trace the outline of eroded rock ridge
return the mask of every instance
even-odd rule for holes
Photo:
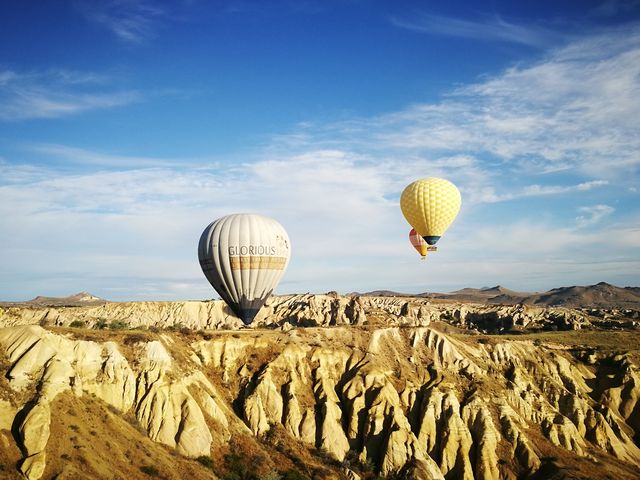
[[[210,457],[242,435],[257,439],[267,450],[273,447],[273,436],[279,435],[314,458],[329,457],[327,472],[309,478],[362,478],[370,471],[389,478],[434,479],[491,479],[544,478],[565,470],[576,478],[640,478],[640,375],[637,351],[627,352],[516,337],[478,335],[479,327],[468,327],[473,315],[496,315],[522,326],[560,319],[569,331],[576,325],[594,329],[593,312],[534,309],[525,306],[493,307],[454,305],[434,306],[420,300],[301,295],[278,298],[270,304],[258,324],[277,328],[236,329],[235,319],[228,315],[216,324],[215,315],[227,315],[218,303],[160,305],[166,327],[179,324],[196,328],[230,326],[231,330],[182,331],[95,330],[19,325],[0,329],[0,355],[6,380],[0,392],[0,452],[14,442],[22,453],[16,469],[28,480],[55,477],[59,465],[47,456],[52,447],[51,430],[59,397],[90,398],[107,405],[116,415],[129,416],[144,436],[189,458]],[[82,317],[89,326],[96,311],[88,307],[46,313],[64,326]],[[123,303],[114,318],[127,318],[130,325],[162,325],[161,321],[137,318]],[[33,310],[32,322],[41,323],[40,310]]]

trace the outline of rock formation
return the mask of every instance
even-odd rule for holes
[[[289,329],[238,329],[234,319],[218,303],[116,304],[55,310],[26,309],[22,314],[5,310],[2,318],[10,325],[0,330],[0,364],[5,378],[0,383],[0,471],[8,470],[12,458],[25,479],[70,478],[82,467],[101,479],[100,461],[84,456],[85,467],[59,460],[60,455],[72,458],[73,451],[60,453],[57,434],[64,405],[104,408],[103,421],[112,421],[110,414],[127,420],[130,433],[173,450],[181,458],[212,458],[213,470],[224,476],[226,457],[215,452],[233,450],[232,445],[249,445],[294,466],[309,478],[365,478],[372,471],[389,478],[495,480],[568,474],[576,478],[640,478],[640,377],[637,346],[623,350],[623,335],[637,335],[634,331],[602,334],[621,335],[618,349],[576,344],[571,336],[557,336],[558,341],[482,335],[467,326],[489,312],[500,326],[508,316],[512,327],[552,321],[590,326],[592,317],[585,312],[506,307],[431,305],[420,299],[388,299],[306,295],[275,298],[258,321],[262,325],[290,325]],[[98,318],[128,319],[129,325],[166,326],[172,330],[105,330],[53,327],[82,319],[88,327]],[[211,478],[212,471],[192,460],[190,478]],[[80,438],[84,427],[75,422],[68,435]],[[174,331],[177,324],[208,331]],[[51,327],[40,327],[43,317],[51,319]],[[136,308],[147,313],[135,317]],[[119,439],[109,439],[114,449]]]
[[[483,333],[500,333],[515,331],[601,329],[616,330],[640,327],[640,316],[637,310],[590,308],[575,309],[560,307],[544,307],[521,304],[511,305],[497,305],[446,303],[433,303],[430,299],[403,297],[343,297],[331,294],[323,295],[304,294],[274,297],[269,300],[254,322],[255,326],[279,326],[284,329],[294,326],[311,327],[315,326],[370,325],[426,326],[435,321],[443,321],[463,329]],[[0,307],[0,326],[31,324],[63,326],[76,325],[91,328],[108,328],[113,325],[130,328],[145,326],[175,329],[238,329],[244,326],[221,300],[205,302],[190,301],[180,302],[113,302],[90,306],[75,306],[69,307],[30,305]]]

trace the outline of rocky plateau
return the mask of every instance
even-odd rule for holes
[[[522,304],[505,305],[444,301],[421,297],[313,295],[273,296],[251,328],[245,328],[222,302],[93,302],[87,305],[2,305],[0,318],[0,479],[146,479],[375,479],[640,479],[640,321],[638,308],[553,307]]]

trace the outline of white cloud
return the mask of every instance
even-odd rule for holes
[[[575,274],[585,273],[578,263],[591,255],[581,250],[594,247],[600,233],[555,226],[553,218],[543,223],[524,220],[511,224],[503,217],[500,224],[486,221],[494,215],[488,205],[473,213],[465,202],[459,219],[442,242],[441,250],[426,262],[417,263],[407,238],[409,227],[402,217],[396,198],[405,184],[426,164],[421,158],[380,162],[338,150],[320,150],[290,157],[268,158],[237,166],[203,165],[197,168],[163,167],[69,175],[45,169],[0,164],[9,181],[0,186],[0,228],[5,234],[0,241],[0,261],[9,273],[1,287],[9,293],[19,276],[28,276],[32,296],[50,291],[52,278],[61,295],[84,289],[113,299],[174,298],[207,298],[214,295],[199,270],[195,252],[198,237],[208,222],[224,214],[249,211],[274,216],[289,230],[294,256],[279,292],[340,290],[344,291],[390,288],[414,291],[483,284],[482,278],[501,276],[495,283],[526,282],[526,272],[559,272],[558,259],[572,259]],[[474,168],[475,158],[462,156],[434,161],[435,168]],[[587,191],[598,184],[577,184],[570,191]],[[634,247],[622,243],[617,249],[622,252]],[[543,193],[567,193],[564,188]],[[620,238],[633,238],[630,233],[620,233]],[[464,191],[470,186],[462,176]]]
[[[577,216],[576,220],[579,227],[584,227],[591,226],[601,221],[605,217],[612,214],[615,210],[613,207],[607,205],[599,204],[597,205],[581,207],[577,210],[584,215]]]
[[[83,14],[90,20],[109,30],[118,38],[127,43],[139,44],[153,38],[161,21],[169,16],[166,6],[161,6],[156,2],[144,0],[109,0],[107,1],[97,1],[83,2],[78,5]]]
[[[441,35],[474,39],[484,41],[501,41],[521,44],[534,47],[548,47],[555,44],[560,40],[566,38],[566,34],[540,26],[524,25],[508,21],[497,15],[490,17],[486,17],[481,21],[475,21],[424,13],[416,13],[410,17],[392,17],[391,22],[398,27],[433,35]]]
[[[162,159],[150,157],[136,157],[132,156],[108,154],[85,149],[58,144],[36,144],[27,147],[27,150],[49,157],[54,157],[62,159],[66,163],[74,163],[86,165],[110,167],[126,169],[132,169],[150,167],[167,167],[180,165],[184,167],[188,166],[187,162],[176,159]]]
[[[294,283],[307,276],[307,265],[314,269],[332,258],[363,257],[379,251],[381,243],[374,238],[392,223],[402,224],[397,206],[384,200],[386,179],[374,168],[356,166],[355,161],[337,152],[318,152],[304,157],[281,160],[268,160],[226,169],[214,167],[188,171],[177,169],[159,168],[62,176],[51,171],[0,187],[0,227],[5,234],[0,242],[0,257],[8,271],[21,275],[73,278],[99,285],[97,289],[111,289],[129,285],[122,295],[139,299],[151,285],[175,295],[184,295],[180,290],[168,290],[186,282],[199,286],[198,297],[213,295],[198,269],[195,252],[198,237],[209,221],[231,212],[253,211],[277,217],[289,231],[296,253],[291,268],[294,273],[289,280]]]
[[[542,59],[532,64],[519,64],[493,77],[456,89],[438,103],[412,105],[403,110],[369,118],[355,119],[330,125],[307,125],[288,137],[280,137],[283,148],[346,148],[360,152],[428,158],[463,155],[476,157],[485,166],[487,162],[502,163],[502,173],[518,177],[569,171],[584,178],[624,181],[637,174],[640,163],[640,138],[637,134],[640,129],[640,23],[629,26],[572,42],[566,46],[549,51]]]
[[[602,180],[595,180],[574,185],[540,185],[536,184],[526,186],[520,189],[504,193],[496,193],[493,188],[485,188],[479,197],[480,202],[492,203],[501,202],[522,198],[530,197],[565,194],[575,192],[582,192],[607,185],[609,182]]]
[[[632,133],[640,127],[640,31],[636,28],[573,43],[565,48],[554,51],[542,62],[532,66],[512,68],[496,78],[458,90],[457,95],[480,107],[469,113],[480,137],[490,139],[479,146],[500,156],[512,159],[527,155],[537,157],[548,163],[569,162],[589,174],[618,174],[640,165],[640,158],[636,155],[639,139]]]
[[[28,164],[15,165],[8,162],[5,158],[0,157],[0,186],[10,184],[24,185],[47,178],[50,174],[46,169]]]
[[[415,292],[501,283],[521,290],[601,281],[638,283],[638,233],[638,210],[634,198],[640,161],[640,34],[626,30],[583,40],[549,53],[534,65],[521,65],[454,92],[439,103],[415,105],[398,112],[330,124],[303,124],[242,164],[208,164],[196,160],[141,157],[107,154],[65,145],[40,144],[34,148],[42,156],[111,170],[71,175],[45,168],[0,162],[0,262],[9,274],[0,279],[0,291],[39,294],[65,294],[84,289],[111,298],[205,298],[214,295],[199,271],[195,250],[200,231],[214,218],[233,212],[251,211],[276,217],[289,232],[293,246],[292,262],[279,291],[347,291],[385,288]],[[453,180],[463,192],[463,207],[459,217],[428,262],[420,262],[407,242],[408,228],[398,207],[398,197],[405,184],[422,176],[441,176]],[[15,83],[14,71],[0,74],[0,91]],[[552,195],[568,200],[565,211],[547,206]],[[77,75],[79,85],[98,85]],[[65,291],[51,292],[52,284]]]
[[[105,85],[107,79],[96,74],[61,70],[52,70],[39,72],[23,73],[6,70],[0,72],[0,121],[16,121],[37,118],[55,118],[67,116],[92,110],[105,109],[126,105],[139,100],[140,96],[138,92],[131,90],[114,90]]]
[[[625,15],[640,7],[640,2],[637,0],[606,0],[590,10],[589,15],[596,17],[613,17],[619,15]]]

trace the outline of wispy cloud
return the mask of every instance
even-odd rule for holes
[[[176,159],[167,159],[126,155],[117,155],[89,150],[81,148],[58,144],[37,144],[26,147],[26,150],[40,154],[45,156],[58,158],[66,164],[73,164],[90,165],[96,167],[106,167],[124,169],[134,169],[156,167],[182,166],[183,168],[188,166],[188,161]]]
[[[279,291],[392,289],[419,291],[501,283],[520,290],[605,280],[621,284],[637,283],[640,270],[637,197],[640,139],[640,35],[637,27],[590,37],[551,51],[534,64],[523,64],[454,91],[437,103],[418,104],[379,116],[325,124],[303,123],[287,135],[278,136],[269,148],[251,153],[251,161],[232,164],[191,161],[186,169],[182,159],[160,159],[92,151],[68,145],[38,144],[36,154],[97,167],[78,173],[0,161],[0,262],[9,274],[0,278],[0,291],[12,292],[20,275],[23,291],[51,294],[52,277],[63,295],[83,288],[111,298],[205,298],[213,295],[198,267],[194,247],[203,228],[212,219],[231,212],[252,211],[276,217],[290,233],[294,256]],[[443,239],[440,250],[426,262],[418,262],[407,240],[408,227],[399,210],[398,197],[405,184],[423,175],[451,178],[462,190],[463,206],[459,217]],[[13,84],[16,72],[0,73],[0,85]],[[548,207],[557,198],[564,208]]]
[[[109,0],[107,1],[94,1],[78,3],[80,9],[88,19],[111,31],[116,37],[125,42],[136,44],[142,43],[153,38],[161,21],[169,16],[166,7],[156,2],[145,0]]]
[[[640,138],[637,134],[640,129],[640,23],[579,40],[561,48],[553,49],[537,62],[514,66],[494,76],[454,90],[438,103],[418,104],[374,118],[356,119],[327,126],[306,125],[288,138],[280,139],[287,148],[303,148],[311,143],[330,148],[347,146],[358,151],[376,152],[391,155],[431,158],[459,155],[475,157],[480,165],[501,165],[500,171],[513,178],[570,171],[582,175],[583,179],[628,180],[637,173],[640,166]]]
[[[589,11],[589,15],[596,17],[614,17],[620,15],[624,15],[636,10],[640,7],[640,1],[636,0],[605,0],[597,6]]]
[[[67,289],[91,289],[114,298],[202,298],[212,295],[200,272],[194,256],[196,240],[206,224],[216,217],[233,212],[251,211],[276,217],[290,233],[294,251],[291,267],[280,291],[369,289],[381,286],[417,291],[408,278],[423,278],[407,242],[408,227],[399,210],[397,197],[404,185],[424,169],[425,161],[421,158],[374,161],[370,157],[339,150],[320,150],[287,157],[267,158],[240,165],[204,165],[189,169],[173,166],[73,174],[3,164],[3,178],[13,179],[0,187],[0,228],[7,233],[0,242],[0,261],[9,269],[24,272],[30,258],[48,257],[45,276],[82,283]],[[478,257],[479,247],[485,260],[502,265],[490,273],[504,272],[501,283],[518,278],[507,258],[518,258],[523,271],[537,271],[556,258],[578,258],[567,253],[585,242],[579,229],[528,220],[526,215],[511,226],[506,218],[500,225],[486,221],[494,215],[488,206],[470,215],[467,204],[472,183],[460,176],[465,193],[461,220],[448,232],[441,256],[430,259],[430,288],[421,280],[418,289],[441,288],[446,285],[481,284],[488,272]],[[567,187],[530,187],[525,194],[534,196],[586,192],[601,185],[594,181]],[[473,158],[450,158],[457,166],[474,166]],[[456,279],[456,262],[463,262],[464,280]],[[445,159],[432,162],[436,169],[447,163]],[[38,279],[44,273],[35,271],[25,273]],[[46,245],[40,241],[41,232],[47,232]],[[535,238],[550,238],[542,243]]]
[[[597,205],[581,207],[577,210],[583,214],[576,218],[577,223],[579,227],[584,227],[591,226],[601,221],[605,217],[612,214],[615,210],[613,207],[607,205],[599,204]]]
[[[140,94],[133,90],[115,90],[109,87],[107,78],[91,73],[62,70],[52,70],[37,72],[18,72],[10,70],[0,71],[0,121],[15,121],[38,118],[54,118],[72,115],[92,110],[112,108],[129,104],[140,99]]]
[[[422,12],[408,17],[392,17],[390,22],[399,27],[428,34],[467,38],[485,41],[498,41],[516,43],[538,48],[549,47],[558,43],[558,41],[567,39],[567,35],[557,30],[553,30],[539,26],[520,24],[508,21],[498,15],[485,17],[478,21],[436,15]]]
[[[272,0],[268,3],[260,0],[228,0],[219,6],[221,11],[234,14],[241,13],[265,16],[272,15],[279,15],[292,12],[301,14],[312,15],[324,12],[335,7],[344,3],[345,0]]]
[[[602,180],[595,180],[574,185],[529,185],[512,192],[498,193],[493,189],[484,189],[481,194],[479,200],[488,203],[492,203],[503,202],[516,199],[531,197],[554,195],[559,195],[576,192],[585,192],[591,189],[607,185],[610,182]]]
[[[0,187],[13,184],[18,185],[27,185],[48,178],[51,174],[51,172],[39,166],[27,164],[18,164],[18,165],[10,163],[4,158],[0,156]]]

